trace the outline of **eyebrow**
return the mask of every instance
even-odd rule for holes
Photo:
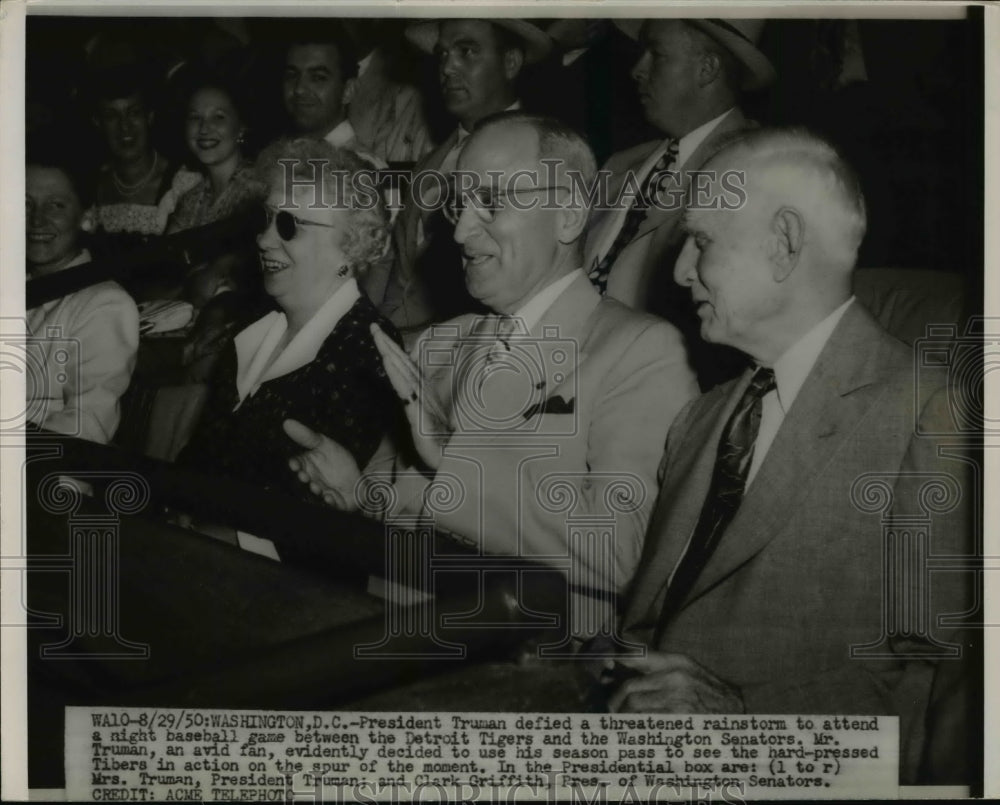
[[[448,47],[470,47],[468,46],[480,47],[481,43],[477,39],[466,37],[462,37],[448,44]],[[447,48],[440,43],[435,48],[439,51]]]
[[[303,67],[290,63],[285,64],[285,73],[290,72],[299,73],[303,72],[332,74],[332,70],[327,64],[310,64]]]

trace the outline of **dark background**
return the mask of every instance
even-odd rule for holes
[[[983,66],[981,13],[972,8],[966,20],[859,20],[857,26],[868,80],[835,89],[831,77],[844,20],[772,20],[765,29],[761,49],[772,59],[779,77],[775,86],[746,98],[749,114],[764,124],[804,124],[829,136],[847,155],[861,174],[869,208],[869,229],[860,256],[861,267],[929,268],[964,274],[973,292],[981,286],[983,214]],[[239,75],[253,102],[249,105],[250,145],[259,147],[285,130],[280,94],[280,19],[248,18],[241,21],[251,43],[246,48],[209,18],[124,18],[34,16],[27,19],[27,136],[54,125],[80,157],[97,166],[104,160],[86,99],[86,42],[99,33],[104,60],[138,58],[163,72],[179,59],[206,62]],[[588,132],[600,160],[617,150],[657,136],[642,120],[628,73],[638,53],[636,45],[613,28],[603,44],[610,79],[594,83],[586,99],[588,120],[599,121]],[[401,34],[406,21],[384,20],[377,35],[395,57],[398,76],[423,88],[430,130],[440,141],[454,125],[440,105],[434,63],[408,45]],[[154,136],[161,153],[182,161],[181,115],[168,85],[157,100]],[[528,68],[521,78],[526,105],[542,112],[551,97],[551,63]]]

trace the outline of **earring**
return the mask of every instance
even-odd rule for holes
[[[241,146],[245,144],[246,139],[245,132],[241,131],[238,136],[236,140],[237,144]]]
[[[349,265],[345,264],[338,269],[337,274],[338,277],[346,277],[350,270]]]

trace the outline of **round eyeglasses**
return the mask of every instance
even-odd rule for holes
[[[447,221],[453,225],[457,225],[465,209],[471,207],[479,219],[486,223],[491,223],[495,220],[498,210],[503,208],[502,199],[513,195],[562,189],[569,189],[561,185],[554,185],[525,188],[512,188],[508,191],[484,187],[459,192],[453,184],[449,189],[448,200],[442,211]],[[515,209],[534,209],[536,205],[514,205]]]
[[[270,228],[272,220],[275,224],[277,233],[282,240],[286,242],[290,241],[296,236],[299,226],[312,226],[328,228],[336,228],[336,225],[299,218],[286,210],[281,210],[267,205],[263,205],[264,216],[260,226],[261,235]]]

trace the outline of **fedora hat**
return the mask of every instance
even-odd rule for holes
[[[744,67],[744,71],[741,89],[748,90],[760,89],[772,83],[776,76],[775,71],[769,60],[757,47],[766,19],[731,19],[709,18],[707,19],[684,19],[683,21],[703,32],[727,49]],[[615,19],[615,25],[630,38],[637,40],[642,26],[646,20],[638,19]]]
[[[552,50],[553,40],[537,26],[525,20],[509,18],[483,19],[512,33],[523,43],[525,64],[532,64],[541,60]],[[420,50],[429,54],[433,53],[439,37],[441,19],[416,22],[408,26],[405,32],[406,38]]]

